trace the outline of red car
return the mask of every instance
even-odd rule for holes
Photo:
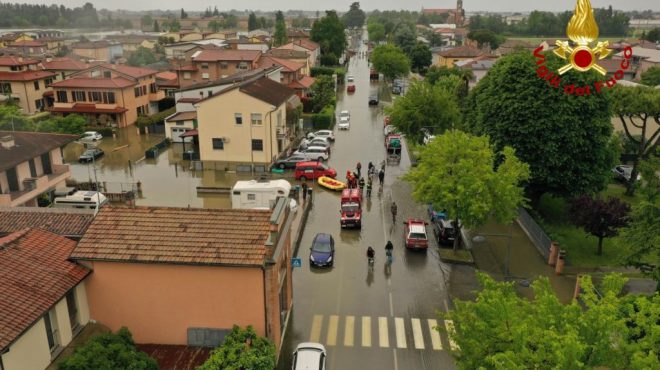
[[[355,85],[351,84],[347,86],[347,92],[348,92],[352,93],[356,91],[356,89]]]
[[[322,176],[326,176],[328,177],[335,178],[337,174],[335,169],[328,167],[322,163],[318,162],[313,162],[299,162],[296,164],[294,176],[296,180],[300,180],[304,181],[308,179],[316,179]]]
[[[405,227],[404,230],[405,245],[407,249],[421,249],[426,250],[428,247],[428,239],[426,231],[426,227],[427,223],[420,219],[409,218],[408,220],[404,222]]]

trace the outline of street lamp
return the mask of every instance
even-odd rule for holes
[[[510,269],[511,249],[512,233],[512,229],[510,226],[508,234],[488,233],[482,233],[478,234],[472,238],[472,241],[476,243],[483,243],[488,239],[485,237],[502,237],[507,238],[507,251],[505,260],[504,271],[504,277],[506,281],[510,276]]]

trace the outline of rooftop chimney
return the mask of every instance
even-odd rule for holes
[[[0,138],[0,144],[3,148],[8,149],[10,149],[15,146],[15,144],[14,139],[12,135],[7,135]]]

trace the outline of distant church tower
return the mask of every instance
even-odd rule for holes
[[[463,7],[463,1],[461,0],[457,0],[456,10],[455,15],[455,22],[457,26],[461,26],[464,22],[465,13]]]

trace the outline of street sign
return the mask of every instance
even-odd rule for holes
[[[301,267],[302,265],[302,259],[300,258],[292,258],[292,267]]]

